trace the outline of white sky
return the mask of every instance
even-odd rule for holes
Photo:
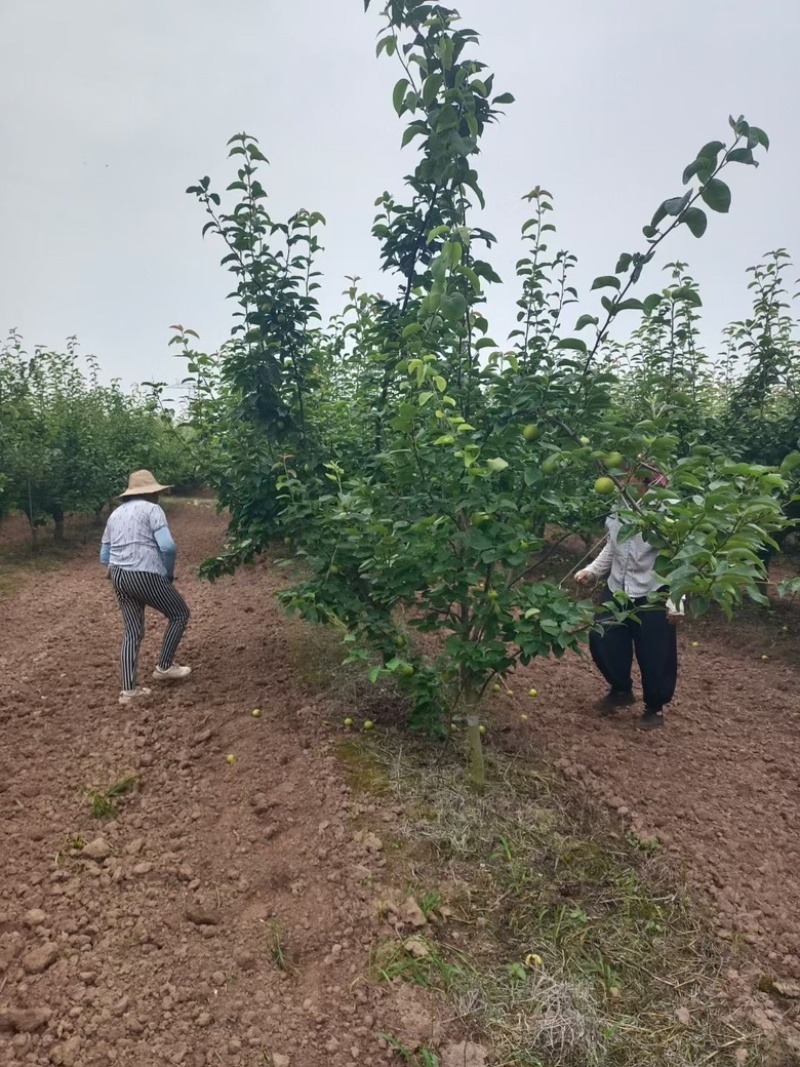
[[[178,381],[183,370],[167,349],[171,322],[194,327],[209,350],[228,336],[233,305],[224,299],[232,281],[217,264],[222,252],[214,240],[201,241],[202,210],[183,190],[207,172],[220,190],[234,177],[226,159],[226,139],[243,129],[257,136],[272,165],[263,176],[276,218],[303,206],[326,214],[324,309],[337,310],[347,274],[359,274],[371,288],[391,289],[378,272],[378,246],[370,234],[375,199],[385,188],[399,193],[412,159],[398,152],[402,128],[391,107],[391,89],[400,73],[396,61],[374,58],[381,0],[364,16],[362,0],[31,0],[0,0],[0,235],[0,332],[19,327],[28,342],[59,346],[70,333],[101,360],[104,374],[132,382],[156,378]],[[733,207],[730,216],[713,216],[706,237],[697,243],[687,232],[672,241],[661,261],[686,257],[703,288],[707,336],[714,346],[721,326],[748,311],[745,269],[772,247],[799,247],[796,182],[800,159],[796,112],[800,98],[797,52],[800,6],[792,0],[675,0],[668,6],[636,0],[576,0],[543,4],[530,0],[451,0],[484,39],[480,57],[497,73],[497,91],[513,91],[518,101],[486,138],[479,167],[489,206],[482,223],[501,240],[492,260],[507,284],[492,297],[492,335],[500,342],[513,325],[519,226],[529,213],[519,198],[539,183],[555,194],[559,244],[581,257],[577,277],[583,294],[595,275],[612,271],[619,251],[640,248],[642,227],[662,199],[681,193],[681,171],[706,141],[729,136],[728,113],[742,114],[769,133],[773,147],[759,171],[738,166],[732,175]],[[653,271],[638,295],[660,287],[660,271]],[[591,294],[580,309],[593,310],[599,294]]]

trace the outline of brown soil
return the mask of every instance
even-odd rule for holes
[[[542,661],[514,678],[514,699],[497,698],[507,732],[505,743],[542,752],[582,786],[611,806],[642,836],[656,836],[684,867],[689,881],[715,901],[720,933],[726,940],[739,936],[749,945],[753,965],[778,976],[800,979],[800,706],[797,699],[800,676],[797,615],[788,609],[759,617],[752,613],[735,623],[703,621],[686,626],[680,637],[680,678],[676,700],[666,711],[664,729],[643,735],[635,726],[643,707],[623,710],[615,719],[598,719],[592,705],[605,693],[605,685],[588,658]],[[526,695],[532,686],[539,692],[534,700]]]
[[[194,614],[180,657],[196,669],[185,687],[158,690],[147,709],[118,708],[119,615],[91,543],[53,573],[34,567],[14,594],[0,601],[0,821],[0,1063],[5,1067],[152,1067],[163,1064],[304,1067],[364,1067],[393,1062],[380,1033],[398,1033],[398,994],[365,981],[376,922],[373,905],[391,881],[379,834],[399,813],[352,793],[337,755],[330,720],[342,710],[318,694],[299,666],[304,627],[285,619],[272,597],[282,576],[264,565],[213,585],[195,583],[191,568],[218,547],[224,523],[206,504],[180,504],[170,514],[182,561],[178,576]],[[789,608],[777,617],[748,617],[737,626],[709,622],[682,632],[680,689],[663,732],[637,734],[633,711],[600,723],[590,706],[604,689],[588,659],[541,662],[512,681],[516,696],[493,699],[504,730],[490,732],[488,743],[555,761],[580,788],[616,808],[640,834],[657,834],[697,888],[713,900],[722,937],[743,940],[754,972],[800,979],[800,779],[797,617]],[[86,789],[102,790],[133,775],[138,781],[113,820],[93,819]],[[161,627],[153,625],[144,643],[142,667],[154,663]],[[0,534],[0,550],[21,533],[12,525]]]
[[[157,691],[149,709],[122,709],[117,705],[118,612],[92,545],[54,574],[34,570],[14,596],[0,602],[0,825],[0,1063],[5,1067],[36,1065],[154,1067],[165,1064],[297,1067],[365,1067],[392,1062],[380,1032],[398,1032],[387,992],[363,982],[373,930],[372,900],[385,863],[377,837],[361,843],[358,828],[364,805],[350,793],[324,725],[325,711],[291,675],[292,641],[302,635],[273,604],[274,580],[267,569],[252,570],[213,586],[195,583],[189,569],[218,548],[224,524],[208,506],[181,505],[170,513],[183,558],[178,577],[194,616],[180,653],[196,670],[185,686]],[[135,774],[140,780],[112,822],[92,819],[85,788],[104,789]],[[161,625],[152,625],[143,649],[142,666],[154,664]],[[78,837],[98,859],[86,859]],[[12,523],[3,537],[22,532]]]

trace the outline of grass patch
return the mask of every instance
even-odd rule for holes
[[[374,946],[371,955],[370,968],[373,979],[390,982],[400,979],[430,990],[452,993],[462,988],[473,968],[467,956],[453,950],[445,951],[436,939],[418,934],[404,939],[387,939]]]
[[[275,920],[269,924],[267,934],[267,950],[270,958],[279,971],[288,975],[294,973],[294,967],[289,957],[282,925],[279,921]]]
[[[382,1035],[389,1045],[402,1059],[402,1061],[410,1067],[440,1067],[440,1062],[438,1057],[434,1053],[427,1049],[421,1049],[415,1052],[409,1049],[395,1038],[389,1035]]]
[[[382,981],[405,980],[438,993],[447,1002],[444,1010],[466,1034],[477,1035],[492,1051],[491,1063],[508,1067],[750,1067],[767,1062],[765,1049],[745,1022],[735,1017],[723,974],[726,963],[712,934],[710,919],[689,899],[660,854],[658,843],[623,832],[614,821],[575,802],[558,780],[495,756],[489,792],[478,798],[468,790],[461,761],[453,754],[431,769],[429,748],[379,753],[366,739],[355,739],[339,750],[347,766],[369,767],[366,784],[380,780],[384,792],[401,800],[410,815],[392,830],[406,845],[404,861],[412,866],[414,883],[426,886],[431,924],[416,934],[382,941],[372,949],[372,975]],[[447,920],[437,914],[444,900]]]
[[[372,795],[380,795],[388,793],[391,787],[386,768],[371,748],[358,740],[345,739],[338,742],[335,747],[335,755],[346,771],[347,784],[354,790]]]
[[[132,776],[119,780],[104,790],[97,790],[89,788],[85,791],[89,804],[92,818],[100,820],[115,819],[119,813],[121,799],[132,791],[138,783],[138,777]]]

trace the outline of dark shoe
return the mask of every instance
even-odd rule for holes
[[[611,690],[606,696],[595,705],[600,717],[605,718],[616,715],[620,708],[632,705],[636,702],[635,697],[632,690]]]
[[[638,724],[638,728],[643,731],[648,731],[662,727],[664,724],[664,717],[661,711],[646,710],[641,717]]]

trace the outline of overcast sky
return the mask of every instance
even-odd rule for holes
[[[99,358],[105,375],[132,381],[179,378],[182,370],[167,348],[171,322],[196,328],[208,350],[225,340],[231,325],[230,279],[218,265],[221,248],[199,234],[205,218],[185,188],[206,172],[220,188],[232,177],[225,146],[230,135],[243,129],[257,136],[272,165],[264,178],[276,218],[300,207],[320,210],[329,220],[324,236],[325,310],[336,310],[348,273],[388,292],[370,230],[375,198],[386,188],[397,192],[413,158],[398,151],[402,128],[391,107],[391,88],[400,74],[395,61],[374,58],[381,0],[367,16],[360,0],[21,0],[0,0],[0,235],[0,332],[17,326],[28,342],[59,346],[70,333]],[[582,291],[595,275],[613,270],[618,252],[640,247],[642,227],[662,199],[681,193],[681,171],[708,139],[727,139],[730,111],[767,130],[773,146],[761,169],[735,167],[731,215],[713,217],[706,237],[699,242],[683,232],[661,259],[687,258],[703,288],[707,334],[714,345],[721,325],[747,313],[746,268],[772,247],[800,248],[797,204],[800,5],[794,0],[676,0],[667,6],[635,0],[580,0],[547,4],[529,0],[452,0],[468,24],[483,34],[481,57],[497,74],[497,89],[514,93],[518,101],[486,138],[480,168],[488,204],[483,224],[501,239],[494,261],[507,286],[492,298],[492,334],[499,341],[513,325],[519,224],[528,216],[520,197],[540,183],[556,197],[558,243],[579,255]],[[655,270],[644,295],[661,282]],[[596,293],[581,308],[593,310]]]

